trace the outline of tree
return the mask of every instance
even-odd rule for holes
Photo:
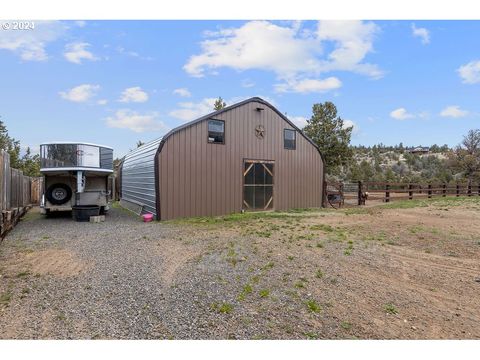
[[[224,100],[220,97],[215,101],[214,106],[214,110],[217,111],[222,109],[226,107],[227,105]]]
[[[475,130],[470,130],[467,135],[465,135],[461,144],[456,147],[451,156],[452,166],[462,172],[465,178],[467,178],[470,184],[474,179],[480,175],[480,128]]]
[[[21,165],[20,169],[23,171],[24,175],[35,177],[41,176],[40,171],[40,158],[39,154],[31,155],[31,151],[30,147],[27,147],[25,155],[22,157],[21,161]]]
[[[352,158],[353,152],[349,145],[353,127],[344,127],[344,122],[341,118],[337,116],[337,107],[331,102],[313,104],[313,115],[307,122],[306,126],[303,130],[313,141],[317,145],[324,156],[328,173],[334,173],[338,167],[347,165]]]
[[[0,120],[0,148],[8,152],[10,156],[10,167],[22,170],[25,175],[30,176],[40,176],[40,157],[38,154],[34,155],[31,154],[31,150],[28,146],[25,153],[22,158],[20,155],[20,141],[19,141],[9,136],[6,125]]]
[[[3,121],[0,121],[0,148],[8,152],[10,156],[10,166],[14,168],[21,168],[20,149],[20,142],[9,136],[7,128]]]

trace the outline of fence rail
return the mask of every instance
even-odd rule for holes
[[[480,196],[480,184],[464,183],[432,183],[428,184],[412,183],[367,182],[362,182],[361,181],[348,183],[336,182],[328,182],[325,187],[326,197],[326,206],[339,207],[345,206],[364,205],[368,202],[380,201],[381,202],[388,202],[396,200],[405,200],[420,199],[451,196]]]
[[[0,150],[0,239],[11,229],[32,205],[39,204],[43,186],[43,178],[37,177],[29,177],[24,175],[22,171],[10,167],[10,158],[8,153],[4,150]]]

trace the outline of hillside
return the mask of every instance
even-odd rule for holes
[[[358,146],[352,148],[354,154],[353,159],[348,165],[334,170],[329,175],[330,180],[349,181],[379,181],[402,182],[449,182],[455,180],[460,179],[461,175],[451,165],[449,159],[449,155],[452,150],[445,145],[441,147],[435,145],[425,150],[424,153],[412,153],[413,148],[405,147],[401,144],[397,146],[385,146],[381,144],[372,147]]]

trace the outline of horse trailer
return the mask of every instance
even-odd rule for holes
[[[47,215],[53,212],[66,211],[72,211],[73,217],[78,221],[87,220],[91,216],[102,214],[109,210],[109,177],[113,172],[113,149],[107,146],[78,142],[53,142],[40,144],[41,167],[40,171],[44,177],[44,190],[41,202],[41,212]]]

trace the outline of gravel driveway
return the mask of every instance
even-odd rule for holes
[[[171,236],[172,232],[168,228],[152,223],[146,224],[139,222],[137,218],[120,209],[112,209],[107,217],[107,221],[101,224],[77,223],[68,218],[44,218],[34,208],[26,217],[7,237],[1,245],[2,283],[3,290],[11,295],[8,306],[0,317],[0,328],[4,329],[0,336],[6,338],[152,338],[163,337],[159,326],[162,322],[165,297],[161,274],[164,270],[164,263],[158,251],[151,251],[164,236]]]

